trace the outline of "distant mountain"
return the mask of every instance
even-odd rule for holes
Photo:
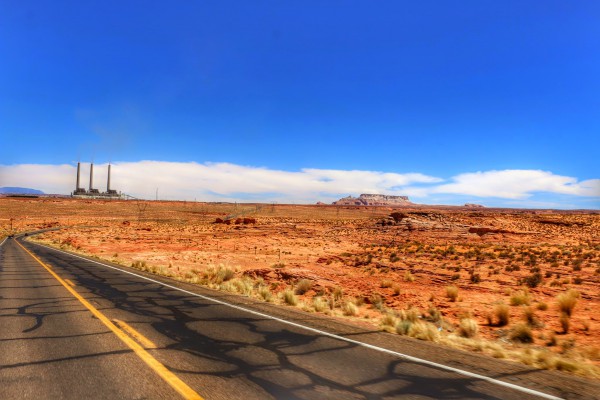
[[[0,194],[31,194],[40,195],[44,194],[44,192],[39,190],[29,188],[13,187],[0,187]]]
[[[362,194],[357,198],[350,196],[343,198],[332,203],[334,205],[380,206],[388,206],[411,205],[413,204],[407,196],[400,196],[376,194]]]

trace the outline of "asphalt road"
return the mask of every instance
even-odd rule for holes
[[[224,294],[123,268],[116,268],[16,239],[8,239],[0,248],[0,399],[93,399],[192,398],[197,395],[207,399],[297,399],[429,398],[434,399],[534,399],[545,393],[564,398],[592,398],[600,386],[578,379],[534,371],[408,339],[349,326],[320,317]],[[424,363],[421,358],[491,377],[489,381]],[[420,358],[406,359],[396,352]],[[509,388],[498,381],[516,385]]]

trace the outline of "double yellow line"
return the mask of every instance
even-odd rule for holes
[[[153,370],[166,382],[186,399],[202,400],[202,397],[180,379],[150,354],[139,344],[129,336],[106,316],[81,296],[73,287],[72,282],[62,279],[53,271],[51,267],[44,263],[36,256],[17,241],[15,242],[41,265],[79,301],[96,317],[103,323],[124,343]],[[153,343],[138,333],[122,321],[116,322],[123,327],[123,329],[130,331],[132,335],[137,338],[149,348],[154,348]],[[146,344],[141,338],[146,339]]]

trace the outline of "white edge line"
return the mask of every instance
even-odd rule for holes
[[[0,243],[0,247],[1,246],[6,242],[7,238],[5,236],[4,240]]]
[[[175,290],[177,290],[199,298],[265,318],[273,320],[322,335],[388,354],[417,363],[456,373],[465,376],[477,379],[547,399],[554,400],[564,400],[564,399],[531,389],[467,371],[412,356],[352,339],[348,338],[290,321],[223,301],[196,293],[150,278],[93,260],[34,242],[28,242],[39,246],[90,262],[147,280]]]

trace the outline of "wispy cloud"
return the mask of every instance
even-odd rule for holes
[[[571,199],[580,198],[591,198],[600,200],[600,179],[582,180],[538,170],[508,170],[475,172],[460,174],[445,180],[441,178],[419,173],[399,173],[358,170],[302,169],[298,171],[287,171],[225,163],[167,162],[159,161],[113,162],[112,187],[136,197],[153,198],[158,187],[160,198],[167,199],[222,201],[242,200],[311,203],[319,200],[328,201],[351,194],[370,193],[380,193],[412,196],[417,202],[432,203],[441,195],[455,204],[466,197],[477,200],[498,199],[521,201],[539,193],[567,196]],[[0,186],[16,186],[36,188],[48,193],[69,193],[74,189],[76,167],[72,165],[54,165],[20,164],[16,165],[0,165]],[[95,165],[94,186],[103,191],[106,186],[107,164]],[[82,187],[88,187],[89,165],[82,163]]]
[[[535,170],[494,170],[484,172],[466,173],[455,176],[450,183],[442,184],[431,188],[430,193],[439,193],[469,195],[480,197],[493,197],[509,199],[525,199],[530,197],[535,193],[542,192],[580,196],[600,196],[600,179],[580,181],[572,177],[557,175],[547,171]]]

